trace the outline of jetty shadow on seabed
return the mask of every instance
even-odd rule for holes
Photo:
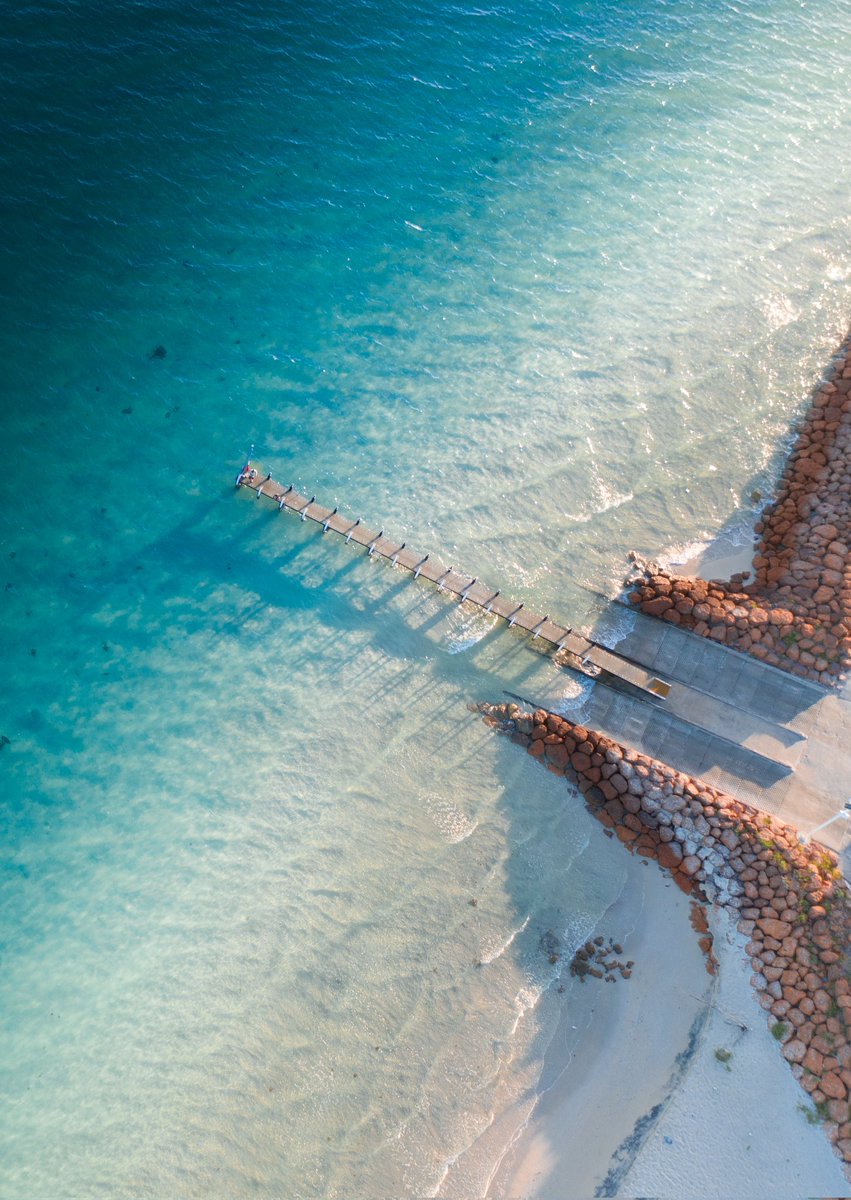
[[[184,594],[228,583],[251,590],[254,607],[222,619],[222,631],[271,606],[294,613],[313,610],[333,641],[341,665],[361,652],[355,647],[347,657],[345,632],[358,631],[357,646],[365,636],[390,657],[431,659],[437,678],[457,680],[459,699],[496,698],[505,686],[546,707],[561,707],[566,678],[573,676],[586,692],[583,720],[618,740],[692,774],[705,775],[715,768],[732,774],[746,786],[768,787],[787,776],[801,735],[781,722],[797,707],[808,707],[823,691],[797,680],[780,678],[782,694],[775,695],[779,673],[740,654],[636,614],[634,628],[618,645],[615,653],[658,670],[662,678],[670,661],[670,642],[677,642],[680,703],[656,703],[603,673],[598,684],[542,658],[528,637],[495,621],[463,655],[443,654],[432,633],[459,604],[437,595],[431,583],[415,581],[335,539],[325,541],[315,526],[303,528],[262,501],[241,516],[200,503],[185,519],[141,553],[141,561],[155,559],[172,568]],[[318,584],[307,584],[291,568],[309,548],[312,555],[310,577],[320,576]],[[280,521],[281,552],[269,557],[264,526]],[[232,489],[222,489],[222,505],[232,504]],[[369,586],[360,586],[360,571],[370,571]],[[730,678],[731,669],[741,676],[734,690]],[[431,596],[431,604],[423,611],[423,594]],[[654,643],[660,632],[666,643],[661,648]],[[411,601],[407,608],[399,601],[409,593]],[[735,692],[741,703],[729,705]]]
[[[526,635],[508,634],[503,622],[494,622],[463,655],[446,654],[433,633],[460,605],[447,594],[441,597],[427,580],[414,581],[408,571],[394,570],[383,560],[369,559],[357,545],[344,546],[338,538],[324,538],[320,530],[263,502],[238,506],[243,512],[234,512],[233,487],[224,487],[215,502],[197,502],[174,527],[127,558],[111,564],[78,595],[78,618],[93,617],[111,591],[132,581],[142,595],[167,588],[181,608],[181,627],[187,633],[208,626],[209,614],[200,607],[216,589],[231,586],[252,597],[229,613],[223,604],[217,627],[224,635],[271,607],[295,618],[311,612],[326,630],[340,667],[362,654],[364,637],[384,654],[399,660],[429,659],[439,680],[457,683],[457,703],[498,693],[503,668],[510,687],[531,683],[544,670],[563,674],[555,664],[525,650]],[[310,646],[302,646],[287,663],[288,669],[298,669],[300,656],[310,656]],[[280,543],[270,555],[269,528]],[[309,572],[299,567],[304,556],[310,555]],[[406,607],[398,601],[409,594],[412,602]],[[347,633],[358,633],[348,645]],[[476,666],[478,658],[491,665]]]

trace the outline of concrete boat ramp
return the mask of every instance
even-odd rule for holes
[[[743,654],[630,610],[635,619],[630,632],[612,649],[488,585],[484,580],[448,566],[431,553],[423,554],[391,536],[276,481],[249,461],[237,477],[237,489],[258,501],[319,525],[324,533],[331,533],[446,593],[448,599],[470,605],[500,619],[534,651],[551,657],[561,666],[595,680],[582,720],[622,743],[708,781],[739,798],[761,807],[778,802],[784,785],[800,761],[806,746],[806,714],[828,694],[823,687],[795,678]]]
[[[788,778],[797,767],[806,749],[805,716],[828,695],[822,686],[795,678],[753,658],[630,610],[635,618],[632,629],[617,645],[616,657],[667,681],[669,689],[664,705],[638,705],[616,693],[596,689],[588,704],[587,722],[615,739],[698,777],[741,799],[765,808],[762,795]],[[592,651],[591,660],[607,666],[611,650]]]
[[[842,854],[846,874],[851,873],[851,821],[840,815],[851,792],[851,680],[837,691],[800,678],[713,641],[638,612],[620,600],[604,599],[631,614],[631,630],[617,643],[617,656],[669,681],[668,705],[648,714],[648,705],[625,704],[620,696],[595,688],[582,719],[619,741],[705,780],[726,793],[784,820],[808,836],[815,831],[818,840]]]

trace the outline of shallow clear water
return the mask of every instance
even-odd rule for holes
[[[650,553],[745,520],[752,491],[769,486],[790,423],[847,323],[851,288],[847,91],[851,20],[845,5],[682,3],[475,8],[452,3],[323,5],[273,12],[259,5],[32,5],[7,15],[2,36],[2,306],[3,701],[0,799],[5,833],[0,987],[2,1195],[371,1195],[481,1192],[498,1151],[484,1132],[529,1099],[559,1003],[541,933],[579,940],[619,894],[623,878],[614,862],[601,869],[588,820],[555,780],[533,770],[465,711],[467,701],[513,691],[581,704],[575,682],[479,620],[231,487],[249,445],[281,477],[575,625],[593,621],[631,546]]]

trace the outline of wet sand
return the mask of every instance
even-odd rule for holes
[[[734,541],[722,534],[687,559],[677,562],[677,574],[691,576],[707,580],[715,579],[727,581],[733,574],[747,571],[752,573],[755,548],[753,542],[742,544]]]
[[[505,1157],[488,1190],[488,1200],[505,1200],[516,1197],[588,1197],[604,1187],[602,1194],[614,1194],[654,1125],[654,1109],[664,1103],[684,1071],[707,1015],[715,985],[689,921],[690,901],[654,864],[636,857],[629,860],[629,877],[619,901],[607,915],[599,931],[618,940],[624,928],[634,929],[623,941],[624,957],[635,961],[632,978],[609,984],[593,978],[583,983],[573,979],[560,1025],[548,1050],[535,1109],[530,1120]],[[622,855],[623,849],[614,842],[612,852]]]
[[[809,1098],[790,1073],[750,985],[743,940],[725,914],[714,910],[710,919],[720,970],[711,978],[689,921],[690,900],[653,864],[634,857],[627,886],[601,931],[616,937],[619,924],[637,916],[636,930],[624,943],[624,953],[636,963],[631,980],[614,983],[571,981],[573,992],[547,1055],[537,1104],[528,1122],[505,1156],[487,1194],[488,1200],[575,1200],[592,1196],[640,1195],[745,1198],[769,1194],[782,1200],[806,1194],[851,1197],[848,1182],[820,1127],[808,1120]]]

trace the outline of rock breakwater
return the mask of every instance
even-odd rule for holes
[[[851,437],[851,337],[838,352],[814,395],[772,502],[754,527],[760,538],[754,557],[754,581],[746,583],[750,573],[710,582],[669,573],[652,564],[640,563],[641,576],[631,581],[630,602],[646,612],[799,675],[829,686],[844,678],[851,663]]]
[[[851,1171],[851,900],[833,852],[816,843],[803,845],[792,827],[654,759],[624,747],[605,736],[545,710],[523,711],[516,705],[482,704],[474,706],[491,728],[509,738],[549,770],[577,787],[595,818],[630,851],[656,861],[686,893],[730,910],[736,917],[753,971],[751,979],[781,1052],[810,1098],[845,1166]]]

